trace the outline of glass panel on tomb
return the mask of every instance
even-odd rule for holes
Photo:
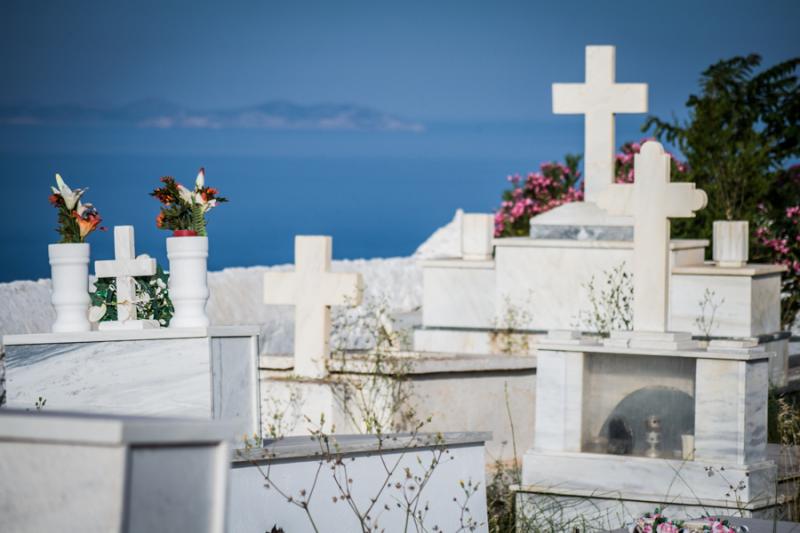
[[[582,451],[586,452],[674,459],[690,459],[694,448],[695,378],[696,360],[692,358],[588,353],[584,361],[583,415],[582,424]]]

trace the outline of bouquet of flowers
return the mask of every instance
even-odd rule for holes
[[[228,201],[223,197],[219,197],[217,189],[205,185],[205,173],[202,167],[196,177],[194,190],[190,190],[169,176],[161,178],[162,186],[149,193],[161,202],[162,207],[156,219],[156,226],[161,229],[172,230],[178,236],[188,236],[192,235],[207,236],[205,214],[220,203]]]
[[[566,163],[543,163],[539,171],[530,173],[523,179],[518,175],[508,176],[508,181],[513,185],[511,189],[504,191],[502,204],[495,214],[495,237],[508,236],[528,236],[530,218],[565,203],[583,200],[582,183],[579,183],[580,173],[577,169],[580,160],[579,156],[566,156]]]
[[[659,509],[656,509],[654,513],[648,513],[641,517],[636,522],[631,528],[631,533],[739,533],[739,529],[734,526],[730,525],[729,521],[714,517],[706,517],[701,519],[684,521],[678,520],[672,520],[661,514]]]
[[[48,197],[50,202],[58,211],[58,226],[56,230],[61,237],[60,243],[83,243],[88,235],[97,228],[102,220],[97,211],[91,203],[81,203],[81,198],[88,189],[70,189],[59,174],[55,175],[57,187],[51,187],[52,194]]]

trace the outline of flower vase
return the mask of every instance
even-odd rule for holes
[[[206,306],[209,296],[207,276],[208,238],[204,236],[180,236],[167,238],[167,254],[170,267],[169,286],[169,295],[174,307],[174,311],[169,328],[207,327],[210,323],[206,311]]]
[[[735,221],[721,220],[713,222],[713,252],[712,256],[717,265],[721,267],[732,267],[736,268],[744,266],[747,262],[749,257],[749,226],[748,221]]]
[[[92,330],[88,315],[90,305],[89,284],[90,245],[86,243],[60,243],[48,245],[49,260],[51,267],[52,293],[51,300],[57,316],[52,328],[53,333],[66,332],[83,332]]]

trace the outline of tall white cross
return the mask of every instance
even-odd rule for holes
[[[113,329],[147,329],[160,327],[158,321],[152,320],[137,320],[136,302],[137,302],[135,277],[144,276],[153,276],[156,272],[156,261],[145,254],[139,256],[135,256],[134,226],[114,226],[114,238],[115,260],[95,261],[95,274],[97,278],[116,278],[117,321],[101,322],[99,326],[100,330]]]
[[[648,84],[615,84],[615,46],[586,46],[585,83],[554,83],[552,87],[553,112],[557,114],[585,114],[584,181],[585,201],[596,202],[600,194],[613,182],[614,172],[615,128],[614,113],[643,113],[648,111]]]
[[[335,305],[357,305],[361,302],[363,287],[361,273],[331,273],[332,238],[328,236],[296,236],[295,241],[295,272],[266,272],[264,278],[264,304],[295,305],[294,362],[294,373],[308,377],[324,377],[327,373],[326,362],[330,354],[330,335],[331,329],[330,306]]]
[[[634,331],[665,332],[667,328],[668,304],[670,218],[690,218],[708,203],[705,191],[696,188],[694,183],[670,183],[670,158],[659,142],[651,141],[645,143],[634,159],[635,182],[631,184],[611,184],[598,200],[598,205],[612,214],[632,215],[634,219],[633,304]]]

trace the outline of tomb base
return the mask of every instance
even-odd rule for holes
[[[39,397],[46,400],[46,409],[111,414],[206,418],[232,420],[236,438],[257,433],[260,428],[258,373],[258,327],[170,328],[82,332],[78,333],[7,335],[2,339],[6,352],[7,401],[10,408],[33,409]]]
[[[614,520],[599,526],[611,529],[626,524],[638,515],[666,505],[680,506],[684,517],[703,515],[702,509],[716,509],[727,516],[740,510],[754,514],[776,504],[777,464],[767,453],[766,436],[767,427],[768,353],[755,343],[711,342],[708,348],[675,349],[668,346],[692,341],[690,334],[668,333],[622,332],[602,343],[583,343],[578,336],[555,332],[538,347],[536,415],[534,445],[524,456],[519,503],[528,509],[522,514],[546,516],[538,507],[545,506],[548,513],[560,513],[561,520]]]

